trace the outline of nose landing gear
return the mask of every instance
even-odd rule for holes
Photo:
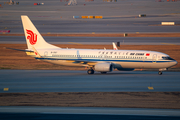
[[[162,75],[162,71],[159,71],[158,74],[161,75]]]
[[[162,75],[162,71],[168,70],[168,68],[162,68],[161,70],[160,68],[158,74],[161,75]]]

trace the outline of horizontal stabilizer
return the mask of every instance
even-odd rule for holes
[[[25,52],[34,52],[34,51],[26,49],[27,50],[18,49],[12,48],[4,47],[4,49],[8,49],[20,51]]]

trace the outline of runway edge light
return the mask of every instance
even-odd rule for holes
[[[154,88],[152,87],[148,87],[149,90],[154,90]]]
[[[3,91],[9,91],[9,88],[4,88]]]

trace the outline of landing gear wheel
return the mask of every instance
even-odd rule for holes
[[[161,75],[162,75],[162,71],[159,71],[158,74]]]
[[[94,74],[94,70],[92,69],[90,69],[86,72],[89,74]]]
[[[101,74],[106,74],[108,72],[101,72]]]

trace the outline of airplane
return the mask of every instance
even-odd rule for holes
[[[166,70],[171,67],[176,65],[177,61],[173,59],[168,55],[164,53],[154,51],[138,50],[118,50],[114,43],[113,46],[114,50],[106,49],[77,49],[61,48],[48,43],[43,38],[29,18],[29,17],[25,15],[21,15],[22,22],[26,40],[28,49],[24,50],[27,54],[28,55],[34,57],[35,59],[44,61],[49,62],[55,64],[66,66],[71,66],[75,67],[79,66],[88,68],[87,73],[90,74],[94,74],[95,70],[96,72],[100,72],[103,74],[110,72],[116,69],[120,71],[132,71],[135,69],[159,69],[158,75],[162,75],[162,71]]]
[[[113,48],[114,50],[118,50],[118,49],[114,42],[111,44],[113,44]]]

